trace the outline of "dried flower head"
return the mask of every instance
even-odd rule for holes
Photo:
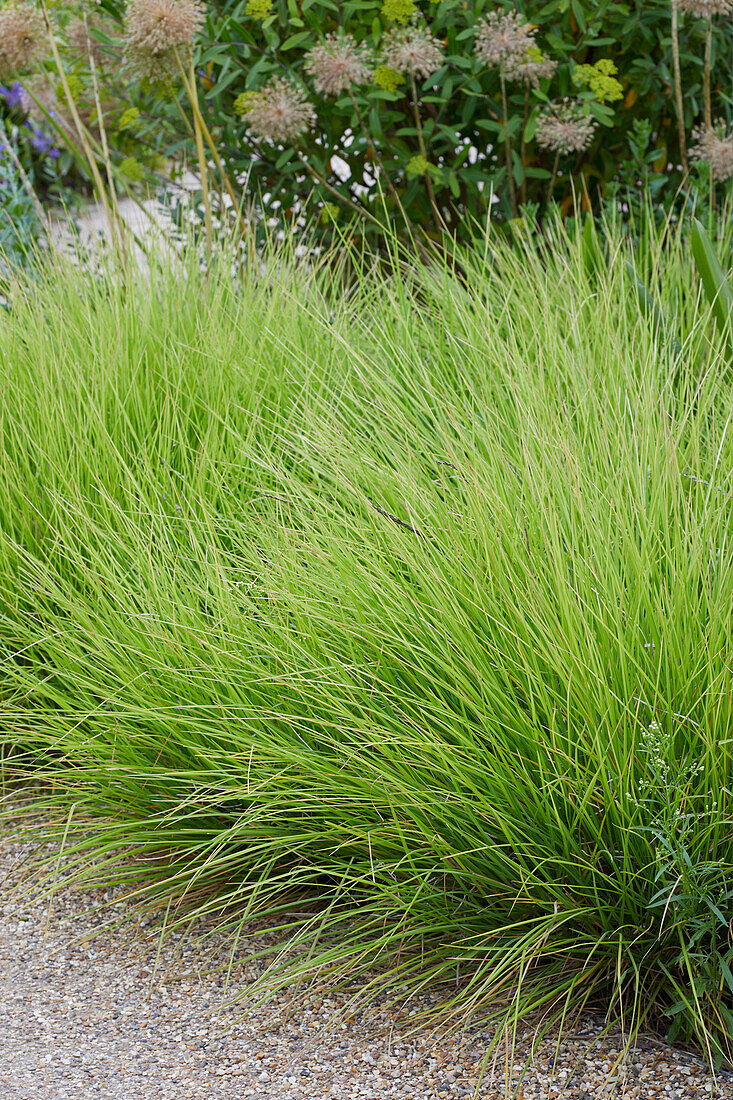
[[[314,79],[314,86],[317,92],[329,95],[338,95],[344,91],[363,84],[371,80],[372,72],[368,48],[357,43],[351,34],[339,35],[330,33],[323,42],[306,53],[305,69]]]
[[[566,154],[575,152],[579,153],[587,149],[592,140],[596,125],[595,121],[588,115],[583,113],[579,103],[564,102],[540,114],[535,136],[539,146],[557,153]]]
[[[418,26],[409,27],[393,29],[386,34],[383,56],[386,66],[399,72],[407,71],[412,74],[427,77],[439,69],[443,62],[443,45],[425,29]]]
[[[508,80],[525,84],[538,89],[540,80],[551,78],[557,67],[557,61],[544,57],[539,47],[533,46],[527,52],[524,59],[509,59],[506,64],[506,76]]]
[[[720,121],[709,131],[703,127],[695,128],[692,133],[693,143],[690,153],[693,160],[709,163],[713,180],[722,181],[733,177],[733,129],[728,130],[724,121]]]
[[[0,79],[26,71],[43,56],[47,45],[46,27],[41,13],[35,5],[27,0],[21,0],[8,4],[0,10]]]
[[[679,11],[686,14],[690,14],[697,17],[708,18],[718,15],[725,15],[730,14],[733,10],[733,0],[673,0],[676,4]]]
[[[489,66],[503,66],[507,69],[527,61],[531,49],[536,48],[535,37],[536,31],[518,12],[514,11],[508,13],[493,11],[481,23],[475,40],[475,52],[480,61]]]
[[[128,65],[140,79],[161,82],[176,76],[178,72],[178,57],[182,64],[190,55],[194,38],[204,19],[204,8],[200,0],[129,0],[126,15],[125,55]]]
[[[316,116],[314,108],[307,100],[305,91],[283,77],[276,76],[270,79],[252,100],[246,112],[246,121],[249,129],[258,137],[274,143],[289,143],[295,141],[299,135],[313,126]]]

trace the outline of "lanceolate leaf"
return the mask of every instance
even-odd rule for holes
[[[730,343],[731,325],[733,321],[733,290],[723,270],[714,247],[707,233],[699,221],[695,218],[692,231],[692,249],[695,263],[707,297],[711,303],[717,324]]]

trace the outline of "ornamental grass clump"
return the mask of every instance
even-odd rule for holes
[[[495,234],[451,263],[407,261],[386,271],[354,255],[345,294],[343,256],[298,264],[293,243],[234,284],[228,256],[202,273],[197,254],[181,268],[80,285],[78,272],[61,270],[20,286],[0,321],[0,733],[5,789],[33,777],[39,820],[65,840],[64,868],[81,881],[122,879],[141,900],[162,900],[168,932],[195,916],[225,919],[235,934],[257,912],[294,939],[289,970],[270,966],[262,982],[340,981],[365,999],[382,989],[409,1013],[411,991],[434,985],[449,1016],[511,1026],[528,1014],[542,1028],[598,1003],[632,1035],[639,1024],[697,1044],[712,1061],[731,1060],[733,951],[727,925],[733,905],[733,673],[730,360],[725,338],[701,310],[690,256],[678,241],[660,248],[649,230],[637,260],[622,236],[610,235],[607,257],[590,272],[579,237],[555,224],[553,249],[512,249]],[[642,279],[669,323],[668,335],[636,306],[634,279]]]

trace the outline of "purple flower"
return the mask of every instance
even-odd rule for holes
[[[27,112],[30,106],[30,98],[20,82],[14,81],[9,88],[2,86],[0,92],[10,109],[23,113]]]
[[[59,156],[59,150],[54,147],[52,138],[48,137],[40,128],[35,127],[27,120],[22,123],[23,128],[31,133],[28,136],[29,143],[34,152],[54,158]]]
[[[43,133],[40,129],[34,129],[30,141],[31,146],[36,153],[43,154],[51,147],[52,143]]]

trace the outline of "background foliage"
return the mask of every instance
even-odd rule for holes
[[[527,4],[522,11],[538,29],[538,43],[544,54],[560,63],[555,75],[536,92],[509,85],[509,129],[513,150],[513,172],[521,198],[533,208],[545,206],[554,157],[539,150],[533,137],[538,112],[548,100],[579,98],[599,124],[591,148],[579,156],[562,158],[553,197],[567,209],[574,191],[597,211],[607,202],[647,193],[667,206],[675,200],[681,181],[673,86],[669,3],[665,0],[589,3],[578,0],[551,0],[546,4]],[[287,71],[308,86],[303,70],[303,55],[326,33],[342,28],[378,48],[388,26],[380,0],[303,0],[276,0],[265,19],[256,18],[253,0],[210,4],[205,46],[200,57],[202,86],[211,124],[228,162],[258,187],[267,213],[291,220],[302,208],[314,185],[291,150],[253,142],[233,106],[238,94],[258,89],[271,75]],[[475,26],[494,6],[484,0],[424,2],[419,7],[433,33],[446,44],[445,66],[420,84],[421,105],[436,192],[454,230],[461,230],[467,215],[482,220],[496,195],[499,217],[511,217],[502,153],[503,127],[498,71],[482,67],[472,54]],[[357,104],[368,125],[369,141],[365,141],[349,95],[336,100],[313,96],[319,120],[317,140],[308,141],[308,157],[333,187],[359,202],[376,199],[372,146],[378,150],[412,224],[436,231],[423,175],[410,176],[405,169],[419,151],[406,83],[393,92],[375,85],[355,90]],[[688,16],[681,18],[681,53],[686,131],[701,117],[705,21]],[[715,117],[731,118],[733,27],[730,20],[716,23],[713,44]],[[579,85],[574,78],[580,65],[593,66],[612,60],[621,86],[620,99],[603,101],[588,85]],[[348,165],[349,181],[340,181],[336,157]],[[317,201],[332,204],[333,196],[316,186]],[[395,200],[384,189],[387,208],[395,215]]]
[[[715,196],[705,167],[685,177],[681,169],[672,62],[671,6],[668,0],[590,3],[570,0],[526,4],[520,11],[536,30],[538,48],[557,68],[535,88],[509,82],[505,119],[498,68],[488,68],[475,57],[476,32],[488,14],[518,9],[476,0],[212,0],[196,48],[196,94],[202,111],[201,126],[192,124],[190,92],[176,79],[140,81],[124,58],[125,5],[119,0],[104,0],[85,33],[75,4],[56,5],[52,13],[67,83],[104,175],[113,173],[118,188],[163,184],[185,166],[198,164],[194,137],[206,126],[233,182],[226,185],[237,203],[246,199],[262,226],[303,223],[307,206],[319,213],[321,238],[334,238],[357,209],[435,237],[446,227],[456,235],[468,234],[491,213],[496,221],[509,221],[520,205],[525,218],[542,217],[553,201],[566,213],[575,201],[596,212],[633,213],[649,198],[660,219],[672,208]],[[372,51],[376,65],[389,30],[404,25],[410,14],[444,46],[444,64],[428,78],[417,78],[419,115],[426,145],[424,161],[415,120],[409,77],[393,71],[336,98],[316,94],[305,64],[307,53],[332,32],[348,32]],[[305,90],[317,111],[317,127],[301,139],[298,147],[256,139],[247,124],[246,101],[273,77],[284,75]],[[53,171],[73,182],[83,166],[77,122],[71,117],[56,67],[47,59],[38,72],[24,76],[35,101],[33,126],[54,121],[61,155]],[[685,133],[702,121],[706,20],[681,14],[679,36]],[[557,156],[537,144],[539,113],[570,98],[596,123],[592,142],[583,152]],[[711,39],[713,118],[730,127],[733,19],[716,16]],[[222,169],[207,147],[213,195],[225,193]],[[512,205],[507,170],[507,140],[517,201]],[[370,235],[384,232],[366,217],[361,228]],[[729,191],[730,180],[716,183],[717,193]],[[430,204],[429,185],[435,190],[437,205]]]

